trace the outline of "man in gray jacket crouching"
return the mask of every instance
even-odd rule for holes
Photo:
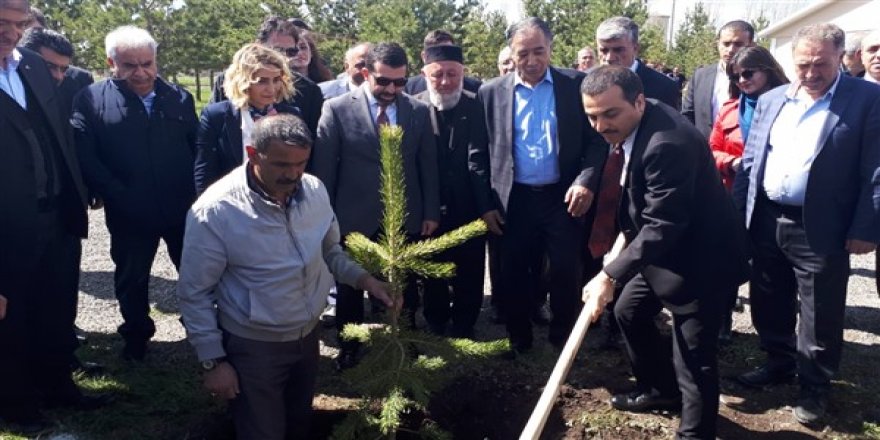
[[[306,438],[319,358],[319,342],[316,328],[334,279],[366,291],[392,307],[386,284],[368,274],[341,250],[339,228],[325,188],[319,179],[304,173],[313,141],[305,124],[296,116],[282,115],[263,118],[255,124],[251,137],[253,146],[246,146],[248,161],[209,187],[188,212],[178,287],[180,309],[190,343],[194,346],[204,371],[204,385],[213,395],[229,400],[238,439]]]

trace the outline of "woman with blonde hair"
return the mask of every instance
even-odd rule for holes
[[[296,90],[293,77],[284,54],[262,45],[254,43],[246,45],[236,52],[230,65],[225,72],[223,88],[228,100],[214,103],[204,108],[201,115],[196,144],[197,152],[194,168],[196,192],[200,195],[211,184],[247,160],[244,147],[251,144],[251,133],[255,121],[262,117],[282,113],[292,114],[301,117],[301,110],[291,103]]]

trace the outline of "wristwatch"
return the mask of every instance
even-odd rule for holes
[[[201,366],[204,371],[210,371],[216,368],[220,363],[225,361],[227,359],[224,357],[219,357],[221,358],[209,359],[201,361]]]

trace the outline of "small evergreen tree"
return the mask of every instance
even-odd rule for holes
[[[360,439],[371,433],[392,439],[401,428],[401,415],[413,409],[425,409],[430,395],[442,381],[437,380],[450,360],[463,354],[469,356],[481,354],[480,343],[464,340],[447,340],[402,326],[399,321],[401,311],[394,307],[389,314],[389,322],[386,326],[347,325],[342,334],[342,338],[358,340],[371,348],[359,364],[345,373],[353,388],[364,396],[360,412],[350,417],[335,430],[334,439]],[[381,273],[390,285],[390,295],[396,304],[401,303],[407,278],[414,274],[422,277],[445,278],[454,276],[454,263],[430,261],[430,256],[485,233],[487,229],[482,220],[477,220],[438,237],[408,244],[404,230],[406,201],[403,168],[400,149],[403,133],[401,127],[389,126],[380,128],[381,162],[381,195],[384,206],[383,233],[378,243],[370,241],[364,234],[352,233],[346,239],[346,245],[353,258],[373,273]],[[417,431],[423,438],[444,439],[449,437],[432,423],[422,425]]]

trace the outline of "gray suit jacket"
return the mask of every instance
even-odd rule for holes
[[[817,253],[829,254],[843,252],[846,239],[856,239],[875,243],[880,242],[880,87],[843,74],[831,100],[828,117],[820,132],[818,152],[810,168],[803,211],[804,227],[810,248]],[[743,172],[738,174],[749,177],[735,181],[734,194],[740,206],[745,206],[747,227],[749,226],[756,199],[763,190],[763,183],[771,129],[786,100],[785,94],[791,85],[782,85],[762,95],[758,102],[743,155]]]
[[[380,230],[383,208],[380,195],[380,148],[377,129],[369,110],[369,103],[363,90],[359,89],[325,102],[318,126],[318,132],[313,152],[312,172],[324,182],[337,215],[343,237],[352,232],[360,232],[370,237]],[[406,232],[419,235],[423,220],[440,221],[440,211],[437,154],[428,106],[408,95],[400,95],[397,99],[397,121],[404,131],[402,149],[407,205]]]
[[[691,121],[707,140],[711,134],[713,124],[712,109],[712,96],[714,92],[717,63],[697,69],[687,87],[687,91],[682,105],[681,112],[685,117]]]
[[[579,89],[584,73],[569,69],[550,67],[553,83],[556,108],[559,148],[558,154],[560,181],[566,185],[582,185],[596,192],[599,177],[608,149],[607,145],[590,125],[583,109]],[[489,141],[487,151],[479,151],[472,155],[472,159],[490,171],[492,189],[497,207],[506,211],[510,193],[514,182],[513,138],[515,73],[510,73],[489,81],[480,88],[479,97],[484,107]]]
[[[339,96],[349,92],[348,85],[348,76],[343,76],[343,77],[322,82],[318,84],[325,100]]]

